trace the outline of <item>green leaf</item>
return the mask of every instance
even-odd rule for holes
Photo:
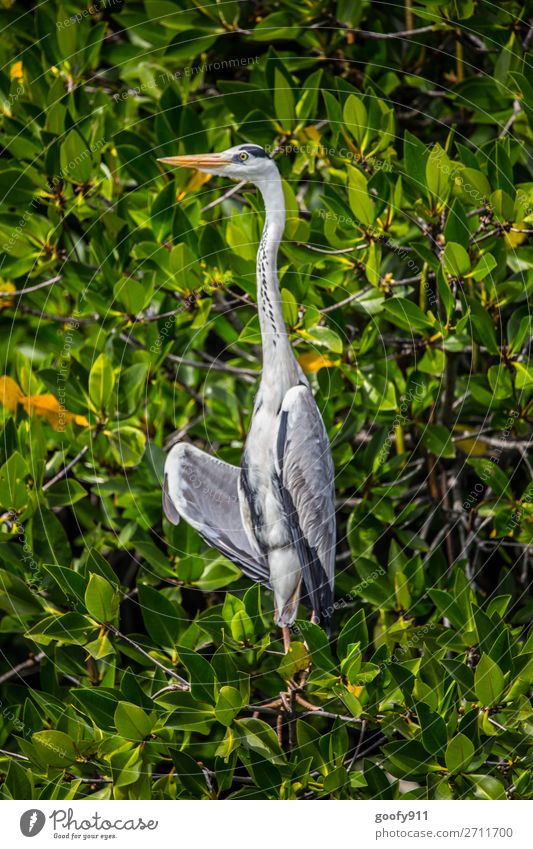
[[[92,175],[93,167],[91,150],[83,140],[78,131],[73,129],[67,135],[60,148],[61,176],[63,180],[71,181],[78,184],[83,184],[88,183]]]
[[[450,190],[450,184],[451,180],[450,176],[452,168],[448,158],[444,150],[439,144],[435,144],[431,150],[426,166],[426,183],[430,197],[435,203],[435,208],[440,209],[444,206],[448,197]]]
[[[468,463],[474,468],[477,474],[484,483],[492,489],[497,495],[502,496],[508,493],[510,485],[509,479],[506,473],[491,459],[479,458],[468,459]]]
[[[115,379],[112,366],[107,354],[101,353],[93,364],[89,376],[89,396],[94,408],[98,411],[105,411],[109,404],[113,391]]]
[[[34,798],[34,785],[32,773],[30,769],[25,769],[16,759],[10,760],[5,781],[5,786],[10,793],[13,799],[30,799]]]
[[[118,464],[127,468],[135,466],[139,464],[144,454],[146,446],[146,437],[144,432],[138,428],[126,425],[115,425],[111,430],[106,432],[110,442],[112,452],[115,459]]]
[[[294,327],[298,321],[298,303],[293,293],[289,290],[285,288],[281,288],[281,301],[284,318],[289,327]]]
[[[120,302],[124,309],[129,315],[136,316],[140,313],[150,300],[152,295],[152,288],[130,277],[117,282],[113,290],[115,298]]]
[[[522,363],[513,360],[512,365],[516,371],[515,382],[516,390],[527,390],[533,388],[533,369],[529,366],[527,366]]]
[[[499,355],[500,351],[497,341],[493,324],[490,315],[476,299],[468,296],[466,299],[471,311],[471,320],[480,343],[486,347],[490,354]]]
[[[51,730],[37,732],[32,735],[32,742],[39,760],[51,767],[65,767],[73,763],[76,758],[76,751],[73,742],[69,736],[61,731]]]
[[[158,647],[174,648],[178,640],[180,632],[180,612],[164,594],[146,585],[140,585],[139,590],[139,602],[144,623],[151,638]]]
[[[218,722],[227,727],[231,725],[234,719],[243,705],[241,694],[238,690],[230,686],[222,686],[219,692],[215,707],[215,715]]]
[[[397,297],[393,297],[384,302],[385,309],[393,323],[406,330],[413,330],[424,333],[433,328],[433,323],[431,319],[426,316],[418,306],[408,299]]]
[[[245,610],[241,609],[236,612],[231,621],[230,628],[233,639],[240,643],[252,642],[255,635],[253,622]]]
[[[290,679],[299,672],[305,670],[310,664],[310,656],[304,643],[300,642],[291,642],[288,652],[284,656],[278,668],[279,674],[285,679]]]
[[[28,490],[24,479],[29,473],[26,462],[22,456],[18,451],[14,451],[9,458],[0,469],[0,503],[4,508],[19,511],[28,503],[29,497]]]
[[[425,144],[419,139],[407,130],[404,137],[404,163],[403,174],[414,182],[417,194],[419,196],[426,193],[426,168],[429,155],[429,151]]]
[[[487,800],[507,800],[507,795],[503,783],[498,779],[490,775],[476,774],[468,774],[468,781],[473,783],[474,790],[474,794],[478,799]]]
[[[117,704],[114,714],[114,720],[117,731],[124,738],[137,742],[142,742],[151,734],[153,726],[153,722],[143,709],[132,703],[122,701]]]
[[[275,732],[267,723],[262,720],[251,718],[234,721],[239,734],[239,744],[255,752],[275,764],[281,764],[285,762],[285,757],[280,747],[278,739]]]
[[[482,654],[481,658],[476,668],[474,678],[476,696],[483,707],[490,707],[497,704],[505,688],[505,684],[504,677],[497,663],[490,658],[487,654]]]
[[[351,209],[357,220],[367,227],[372,227],[375,216],[375,209],[374,204],[369,195],[366,178],[359,170],[351,166],[347,166],[348,176],[348,198]]]
[[[455,449],[450,431],[444,425],[426,425],[422,434],[422,441],[427,450],[439,457],[452,458],[456,455]]]
[[[215,691],[216,677],[212,666],[207,659],[198,653],[184,646],[178,646],[179,659],[187,669],[189,673],[191,682],[191,692],[195,699],[205,701],[211,703],[215,703]]]
[[[490,275],[491,271],[497,266],[497,262],[495,258],[492,254],[488,253],[482,256],[473,270],[468,274],[466,276],[477,281],[483,280]]]
[[[104,578],[99,575],[92,573],[85,593],[85,603],[88,613],[101,623],[114,623],[118,617],[119,601],[118,593]]]
[[[447,273],[457,278],[465,276],[470,270],[470,259],[466,250],[462,245],[453,242],[449,242],[445,246],[442,257],[443,266]]]
[[[46,491],[46,500],[49,507],[54,508],[72,505],[78,502],[87,496],[87,492],[83,486],[75,480],[69,478],[54,484],[55,485]]]
[[[444,658],[442,661],[443,666],[459,685],[461,689],[462,694],[471,701],[475,699],[474,686],[474,675],[472,671],[464,662],[457,660]]]
[[[289,132],[293,130],[296,121],[295,100],[294,94],[292,88],[288,83],[284,75],[276,67],[275,72],[274,105],[275,111],[278,120],[284,131]]]
[[[460,733],[450,740],[445,753],[445,760],[448,770],[452,773],[457,773],[464,772],[467,768],[474,756],[475,752],[473,744],[465,735]]]
[[[316,326],[304,331],[299,331],[300,335],[307,340],[315,342],[317,345],[325,347],[337,354],[343,353],[343,343],[341,338],[337,332],[328,327]]]
[[[447,743],[447,733],[446,724],[443,718],[437,713],[431,710],[425,702],[419,702],[417,706],[417,711],[421,729],[421,737],[424,747],[429,754],[437,755],[445,750]]]
[[[417,366],[418,370],[424,373],[440,376],[444,371],[446,364],[446,357],[445,352],[438,348],[428,348]]]
[[[476,169],[466,167],[461,170],[460,174],[456,179],[456,183],[460,189],[466,201],[473,207],[482,207],[489,197],[491,193],[491,188],[489,182],[483,173]]]
[[[510,397],[513,392],[513,386],[510,372],[505,365],[501,364],[496,366],[491,366],[488,370],[487,375],[495,400],[501,400]]]
[[[343,111],[343,118],[345,126],[355,139],[360,150],[363,150],[362,144],[368,127],[368,117],[366,108],[362,100],[351,93],[345,101]]]
[[[358,642],[365,651],[368,647],[368,633],[365,612],[362,608],[351,616],[343,627],[337,639],[337,653],[341,661],[345,656],[349,645]]]

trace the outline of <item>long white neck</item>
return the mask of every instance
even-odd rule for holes
[[[277,261],[279,245],[283,234],[285,223],[285,205],[280,175],[276,173],[271,179],[256,183],[263,197],[265,208],[265,223],[257,257],[257,279],[258,307],[263,347],[263,377],[276,376],[285,370],[292,381],[297,368],[296,363],[289,340],[281,306],[280,292],[277,274]]]

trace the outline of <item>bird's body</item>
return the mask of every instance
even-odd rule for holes
[[[167,158],[166,163],[193,166],[212,173],[227,173],[236,179],[248,178],[259,187],[265,203],[266,219],[257,257],[258,306],[263,348],[263,372],[239,469],[183,443],[170,450],[165,466],[164,505],[167,518],[176,523],[181,515],[210,543],[239,565],[245,574],[273,588],[278,625],[289,626],[294,622],[300,598],[326,626],[332,609],[335,549],[334,473],[328,437],[308,382],[293,353],[282,313],[277,271],[277,256],[285,222],[285,209],[281,181],[277,167],[261,148],[244,144],[218,155]],[[244,161],[256,160],[249,174],[244,173]]]

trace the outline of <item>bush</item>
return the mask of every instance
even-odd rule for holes
[[[372,6],[368,3],[225,3],[213,5],[105,0],[86,7],[49,1],[24,14],[22,3],[4,1],[2,12],[1,276],[0,609],[3,659],[0,758],[4,798],[104,799],[245,798],[522,799],[531,797],[531,607],[527,597],[533,494],[528,456],[533,378],[529,363],[532,210],[530,77],[525,55],[530,34],[516,2],[491,6],[474,0]],[[220,150],[240,141],[259,143],[274,153],[283,178],[289,216],[279,260],[285,315],[295,350],[310,377],[333,444],[339,524],[336,597],[331,640],[302,613],[285,658],[269,592],[252,583],[183,523],[174,528],[161,515],[161,479],[166,447],[183,437],[238,465],[261,365],[255,287],[255,255],[264,217],[256,190],[158,165],[157,156]]]

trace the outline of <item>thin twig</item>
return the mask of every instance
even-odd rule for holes
[[[522,110],[521,105],[519,100],[515,99],[513,103],[513,112],[502,129],[498,137],[500,139],[506,136],[513,124]]]
[[[192,360],[172,354],[168,354],[166,359],[184,366],[189,366],[202,369],[220,371],[229,374],[236,375],[244,379],[252,378],[256,379],[259,375],[259,372],[249,369],[241,369],[216,361],[205,363],[206,362]]]
[[[43,484],[43,491],[47,490],[56,483],[65,477],[68,473],[83,457],[87,452],[90,446],[84,446],[72,460],[66,465],[53,477]]]
[[[180,689],[185,690],[189,690],[189,684],[185,679],[180,676],[173,670],[165,666],[143,649],[140,645],[124,634],[111,624],[108,623],[104,626],[113,633],[117,638],[122,639],[138,651],[154,665],[158,667],[168,675],[174,678],[181,685]]]
[[[433,24],[415,29],[401,31],[397,32],[383,33],[371,31],[357,30],[352,30],[353,35],[368,39],[378,40],[400,38],[409,38],[418,35],[434,32]]]
[[[5,755],[6,757],[10,757],[26,761],[29,761],[29,758],[23,755],[13,752],[7,751],[9,750],[0,749],[0,755]]]
[[[494,236],[501,236],[503,231],[502,228],[497,228],[486,233],[478,239],[472,242],[472,246],[476,246],[480,243]]]
[[[46,281],[40,283],[33,286],[10,292],[0,291],[0,297],[5,298],[9,298],[20,297],[25,295],[52,285],[62,279],[60,275],[59,275]]]
[[[7,672],[0,676],[0,685],[5,683],[23,671],[31,668],[39,664],[40,662],[45,656],[45,652],[39,652],[38,654],[20,663],[13,667]]]
[[[365,732],[367,727],[367,720],[362,720],[358,741],[355,748],[354,753],[348,765],[346,766],[347,772],[351,771],[359,757]]]
[[[330,250],[320,248],[309,243],[303,243],[303,246],[311,250],[322,254],[331,255],[340,255],[350,253],[354,251],[361,250],[368,248],[370,244],[366,243],[353,247],[346,248],[342,249]]]
[[[164,449],[168,450],[183,439],[183,438],[191,429],[205,420],[205,415],[203,411],[201,414],[196,417],[189,420],[188,423],[172,433],[164,442]]]
[[[215,207],[234,195],[242,188],[246,185],[247,180],[243,180],[236,185],[232,187],[225,193],[202,208],[201,208],[200,212],[203,213]]]
[[[380,292],[382,290],[377,287],[372,285],[368,285],[357,292],[334,304],[319,310],[320,314],[327,314],[360,299],[364,295],[372,291]],[[421,275],[417,275],[412,277],[397,280],[387,281],[386,285],[389,287],[396,287],[404,285],[408,285],[417,282],[421,279]]]
[[[79,317],[73,318],[72,316],[60,315],[47,312],[21,304],[18,308],[21,312],[38,317],[44,320],[55,321],[53,322],[72,324],[74,320],[77,325],[84,324],[92,324],[100,320],[101,316],[97,313],[94,313],[90,316],[85,318]]]

